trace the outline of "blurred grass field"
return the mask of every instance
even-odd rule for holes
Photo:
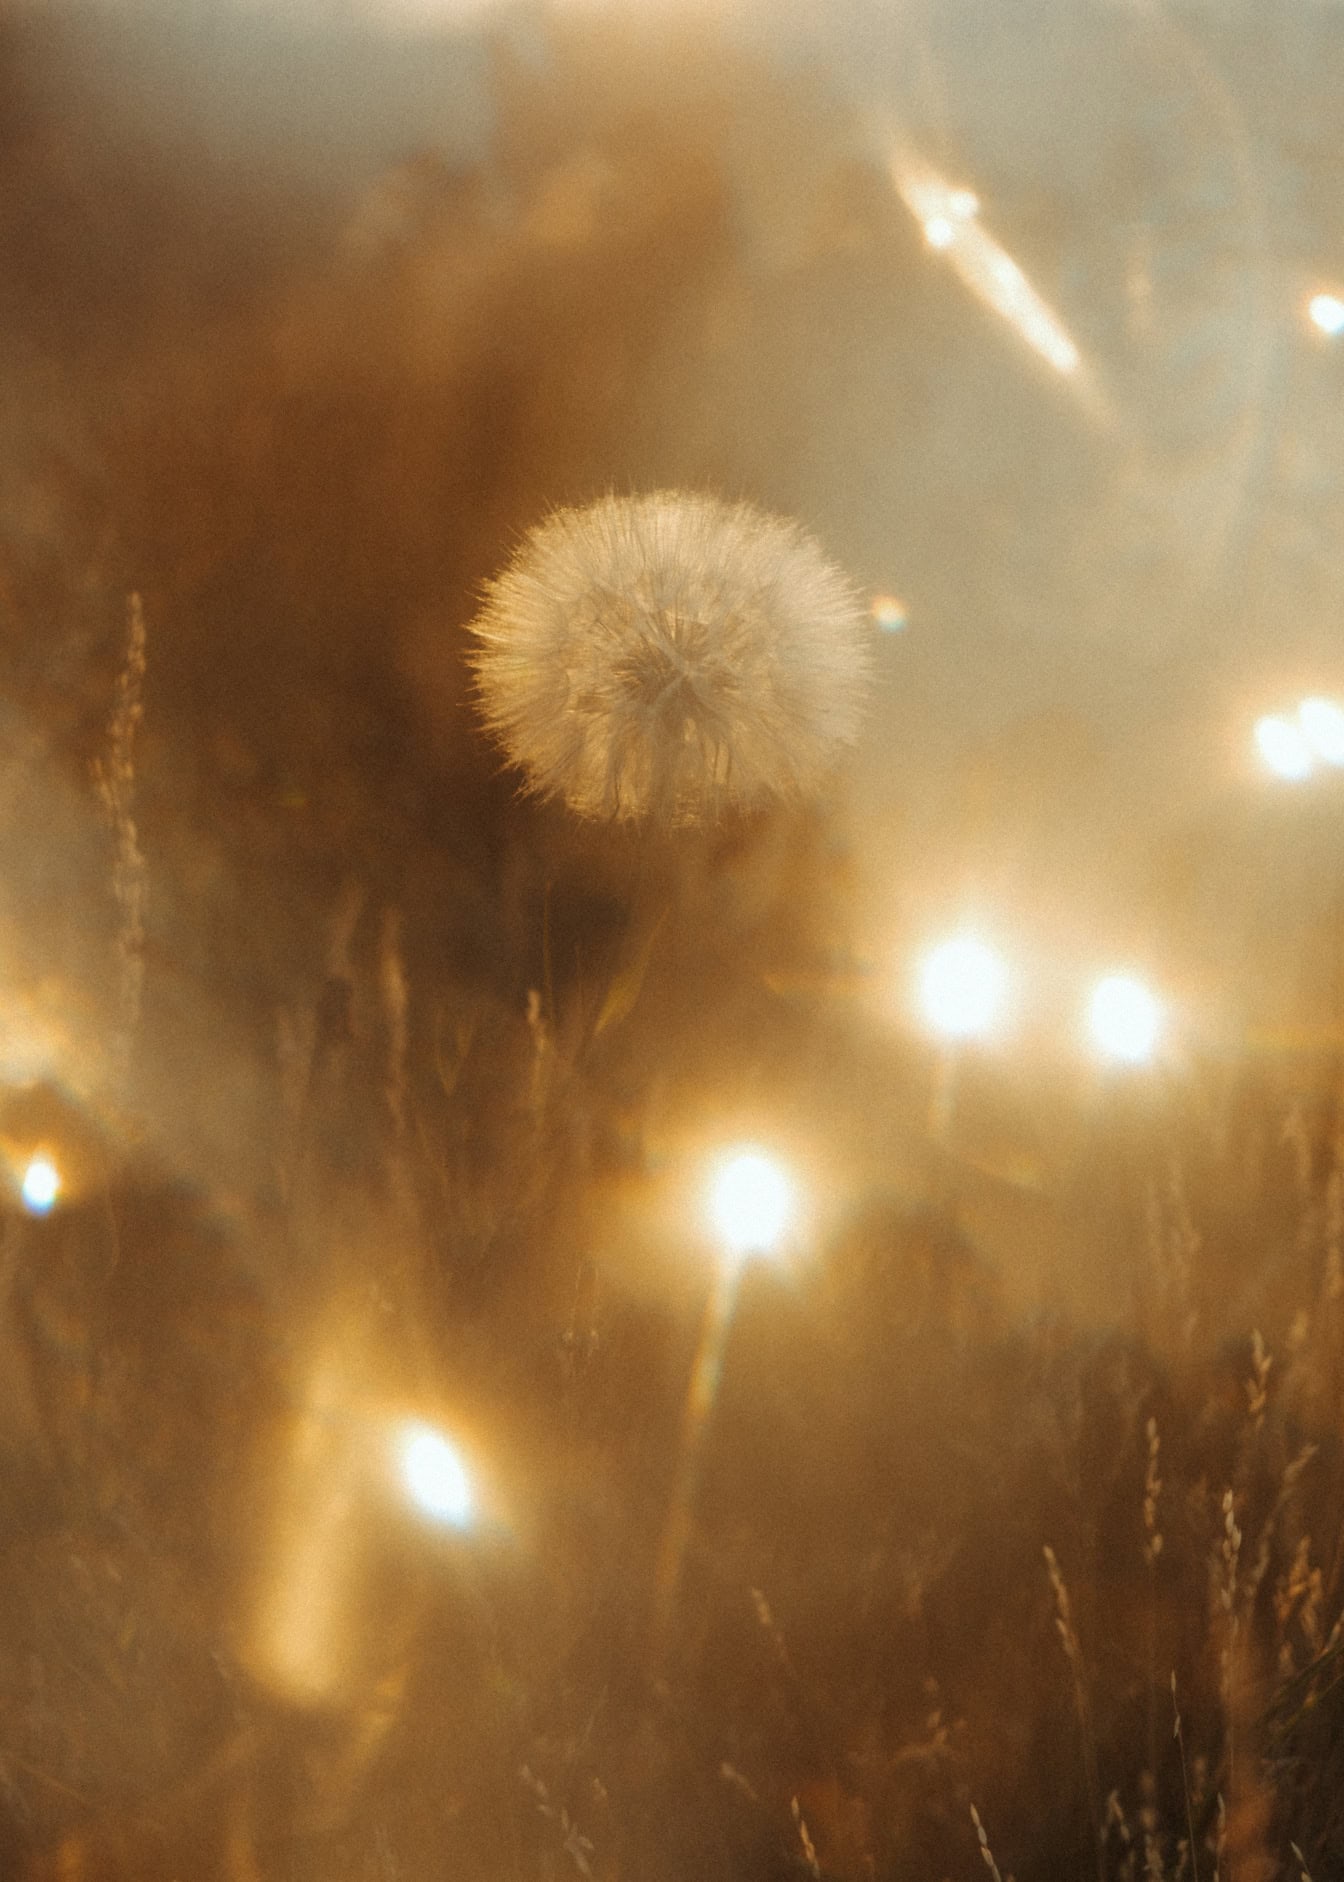
[[[1344,1662],[1344,920],[1339,775],[1322,766],[1300,789],[1255,767],[1254,720],[1340,683],[1334,355],[1300,312],[1338,237],[1327,107],[1344,42],[1327,9],[1295,9],[1276,39],[1249,9],[1028,9],[1014,49],[950,4],[900,16],[848,8],[825,55],[805,7],[723,22],[499,9],[407,39],[372,16],[0,7],[0,1780],[0,1872],[31,1882],[562,1882],[892,1882],[905,1877],[1253,1882],[1344,1875]],[[465,631],[486,581],[550,505],[678,483],[799,515],[873,601],[876,677],[865,741],[821,799],[699,829],[608,828],[527,798],[472,714]],[[1100,396],[1086,404],[942,261],[893,185],[890,127],[977,188],[984,220],[1077,338]],[[1005,1025],[957,1045],[933,1037],[915,994],[922,949],[969,924],[1005,952]],[[715,1160],[736,1144],[776,1158],[797,1201],[770,1259],[738,1260],[706,1212]],[[1102,1064],[1081,1023],[1093,980],[1124,969],[1161,993],[1161,1040],[1142,1064]],[[1084,53],[1101,61],[1095,113],[1033,101]]]

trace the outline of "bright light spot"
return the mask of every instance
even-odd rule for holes
[[[464,1528],[472,1519],[475,1505],[470,1480],[456,1448],[438,1431],[426,1425],[416,1423],[406,1428],[401,1439],[400,1458],[403,1479],[413,1502],[429,1518],[456,1528]]]
[[[1106,1057],[1134,1064],[1148,1060],[1155,1049],[1162,1025],[1162,1009],[1155,996],[1141,981],[1125,975],[1112,975],[1101,980],[1094,989],[1088,1008],[1088,1027],[1094,1043]]]
[[[1319,293],[1310,300],[1308,308],[1309,317],[1321,332],[1329,337],[1335,337],[1344,331],[1344,300],[1331,293]]]
[[[999,1016],[1009,977],[1003,959],[992,949],[974,937],[962,936],[939,945],[924,960],[919,973],[919,1002],[924,1018],[937,1032],[950,1039],[972,1038],[990,1030]]]
[[[1015,329],[1021,338],[1063,376],[1075,374],[1082,364],[1079,350],[1049,306],[1032,286],[1021,267],[978,221],[979,202],[972,191],[953,187],[920,160],[898,152],[891,158],[891,173],[898,192],[922,228],[928,246],[944,252],[965,285]]]
[[[1312,751],[1302,730],[1294,722],[1278,716],[1265,716],[1256,723],[1254,735],[1263,762],[1276,776],[1295,781],[1306,779],[1312,768]]]
[[[1312,753],[1324,762],[1333,766],[1344,766],[1344,708],[1334,701],[1319,696],[1302,700],[1298,710],[1298,720]]]
[[[908,619],[904,605],[897,597],[889,594],[879,594],[874,596],[870,605],[871,616],[878,629],[884,633],[898,633],[906,627]]]
[[[44,1215],[51,1211],[59,1197],[61,1186],[59,1172],[50,1158],[44,1155],[36,1155],[28,1163],[21,1182],[21,1195],[24,1206],[31,1214]]]
[[[730,1251],[736,1255],[767,1252],[778,1242],[787,1225],[794,1203],[793,1187],[784,1170],[761,1152],[747,1150],[734,1153],[722,1164],[714,1180],[710,1197],[710,1210],[714,1226]]]

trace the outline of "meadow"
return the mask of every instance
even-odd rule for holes
[[[0,1873],[33,1882],[795,1882],[1054,1881],[1326,1882],[1344,1873],[1344,1448],[1344,1083],[1337,775],[1275,798],[1217,754],[1226,705],[1281,658],[1294,687],[1334,676],[1331,555],[1291,644],[1252,634],[1300,469],[1297,542],[1335,517],[1336,489],[1293,426],[1319,408],[1323,353],[1281,375],[1299,455],[1254,485],[1225,412],[1156,438],[1170,395],[1139,313],[1112,379],[1154,422],[1139,444],[1033,358],[999,357],[997,321],[930,252],[844,89],[697,25],[527,11],[410,42],[351,15],[337,30],[188,11],[0,8],[0,992]],[[1017,1030],[940,1043],[910,994],[919,946],[966,910],[1027,937]],[[1035,147],[998,210],[1098,358],[1108,342],[1067,191],[1047,204]],[[1161,980],[1169,1024],[1151,1059],[1101,1067],[1073,1039],[1077,986],[1118,955]],[[1250,116],[1243,155],[1287,138],[1288,60],[1250,87],[1261,29],[1235,9],[1199,43]],[[749,1145],[790,1185],[778,1225],[737,1230],[708,1204],[719,1160]],[[1132,21],[1112,32],[1142,97],[1156,47]],[[553,584],[596,559],[601,577],[556,612]],[[696,560],[669,601],[658,556]]]

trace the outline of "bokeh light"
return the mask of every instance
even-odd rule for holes
[[[908,623],[906,607],[896,596],[881,592],[873,597],[870,606],[871,617],[879,631],[885,634],[899,633],[905,629]]]
[[[1321,697],[1310,697],[1302,701],[1298,710],[1298,720],[1311,754],[1330,766],[1344,766],[1344,708],[1335,701]]]
[[[26,1210],[33,1215],[46,1215],[53,1209],[61,1194],[61,1181],[58,1169],[49,1156],[39,1153],[30,1159],[24,1171],[20,1186],[21,1199]]]
[[[1322,292],[1313,296],[1308,305],[1308,314],[1314,325],[1328,337],[1335,337],[1344,331],[1344,300],[1331,293]]]
[[[1254,732],[1255,742],[1263,763],[1275,775],[1288,781],[1300,781],[1310,774],[1312,767],[1312,750],[1301,727],[1293,721],[1276,715],[1267,715],[1258,720]]]
[[[731,1152],[718,1167],[710,1189],[710,1215],[717,1233],[733,1256],[767,1253],[777,1245],[787,1227],[795,1205],[794,1187],[785,1171],[771,1158],[752,1148]]]
[[[466,1467],[456,1448],[442,1432],[427,1424],[413,1423],[402,1430],[399,1446],[400,1466],[405,1488],[418,1510],[432,1520],[454,1528],[466,1528],[475,1515],[475,1497]]]
[[[1088,1007],[1088,1029],[1095,1047],[1106,1058],[1131,1064],[1143,1063],[1152,1058],[1162,1030],[1162,1007],[1156,996],[1143,982],[1129,975],[1116,974],[1104,977],[1094,988]]]
[[[1008,985],[1008,970],[1002,957],[992,948],[974,936],[962,935],[941,944],[924,957],[919,970],[918,995],[921,1014],[934,1031],[947,1039],[967,1039],[987,1034],[999,1020]]]

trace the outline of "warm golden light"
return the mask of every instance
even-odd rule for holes
[[[1010,324],[1024,341],[1062,375],[1073,375],[1082,364],[1079,350],[1054,313],[1030,283],[1021,268],[979,223],[979,201],[971,190],[954,187],[921,162],[898,152],[891,160],[891,175],[904,202],[920,223],[928,246],[945,254],[966,286]]]
[[[947,1039],[967,1039],[983,1035],[991,1030],[999,1019],[1008,983],[1007,968],[1000,954],[973,936],[959,936],[938,946],[924,958],[919,971],[918,992],[921,1015],[934,1031]]]
[[[432,1520],[459,1529],[469,1526],[475,1513],[475,1501],[469,1476],[458,1450],[441,1432],[427,1425],[415,1423],[405,1427],[400,1435],[398,1448],[402,1478],[407,1492],[417,1509]]]
[[[1162,1008],[1156,997],[1144,983],[1128,975],[1116,974],[1102,979],[1093,990],[1088,1009],[1088,1028],[1094,1045],[1104,1057],[1132,1064],[1144,1063],[1151,1058],[1157,1045],[1162,1025]]]
[[[1344,331],[1344,300],[1331,293],[1322,292],[1313,296],[1308,305],[1308,314],[1314,325],[1328,337],[1335,337]]]
[[[1307,777],[1312,769],[1312,750],[1302,729],[1294,722],[1279,716],[1271,715],[1260,718],[1254,731],[1255,742],[1263,762],[1277,777],[1298,782]]]
[[[32,1157],[26,1167],[21,1181],[20,1192],[24,1207],[32,1214],[45,1215],[53,1209],[61,1194],[61,1181],[59,1172],[50,1157],[40,1153]]]
[[[710,1191],[710,1213],[715,1229],[732,1255],[739,1256],[769,1252],[781,1239],[794,1208],[794,1188],[788,1176],[772,1159],[757,1150],[745,1149],[733,1153],[720,1165]]]
[[[1310,751],[1315,757],[1332,766],[1344,766],[1344,708],[1335,701],[1320,696],[1303,699],[1298,709],[1298,721]]]

